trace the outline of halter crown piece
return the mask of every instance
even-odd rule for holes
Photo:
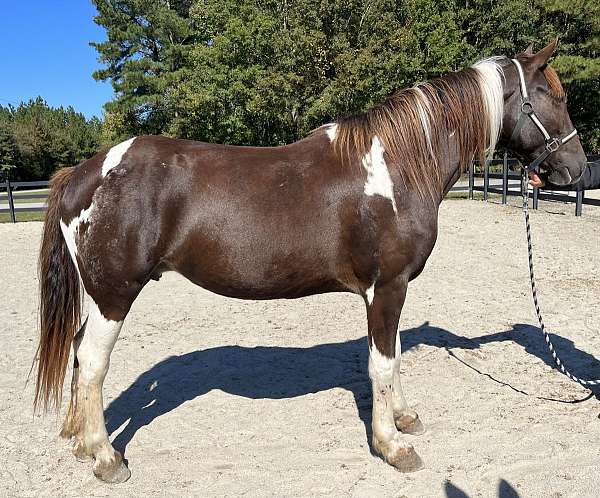
[[[509,141],[509,146],[517,138],[524,123],[529,118],[543,135],[545,140],[545,150],[527,166],[524,167],[528,171],[535,171],[546,158],[577,135],[577,131],[575,128],[568,134],[562,138],[555,137],[551,137],[546,129],[537,116],[529,99],[522,67],[519,61],[515,59],[511,59],[512,63],[516,66],[519,77],[521,100],[521,107],[519,117]]]

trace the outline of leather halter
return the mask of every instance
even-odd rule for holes
[[[551,137],[548,132],[535,113],[532,104],[529,99],[522,67],[519,61],[515,59],[511,59],[517,69],[519,77],[521,100],[521,107],[519,117],[508,143],[509,147],[518,136],[522,127],[529,117],[536,127],[542,134],[545,140],[545,150],[528,165],[523,167],[528,171],[535,171],[546,158],[577,135],[577,130],[573,129],[570,133],[561,138],[555,137]]]

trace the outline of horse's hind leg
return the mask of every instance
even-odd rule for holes
[[[386,462],[400,470],[406,472],[417,470],[423,466],[421,460],[404,435],[397,430],[397,416],[407,412],[407,407],[397,377],[400,347],[396,348],[397,328],[408,282],[400,277],[382,286],[375,288],[372,302],[367,297],[367,309],[369,333],[369,374],[372,380],[373,396],[372,426],[373,432],[373,448]]]
[[[76,351],[71,403],[61,434],[66,437],[74,437],[73,451],[79,460],[91,457],[95,459],[93,470],[95,476],[104,481],[114,483],[126,481],[130,476],[130,472],[123,462],[121,454],[113,448],[109,441],[105,425],[102,392],[102,385],[108,369],[110,356],[125,317],[125,312],[115,320],[106,318],[93,301],[90,306],[90,312],[85,324],[75,338],[74,347]]]
[[[79,372],[79,362],[77,358],[77,352],[84,336],[87,323],[87,318],[73,340],[73,349],[74,353],[73,370],[71,385],[71,398],[69,406],[60,435],[64,438],[74,438],[73,453],[78,461],[84,462],[92,459],[92,455],[87,453],[82,439],[80,435],[82,427],[82,415],[81,410],[77,410],[78,405],[77,400]]]

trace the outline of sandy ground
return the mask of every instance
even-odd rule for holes
[[[591,497],[600,495],[600,400],[554,370],[535,321],[529,292],[523,224],[520,211],[514,207],[476,201],[446,201],[441,208],[439,240],[423,275],[411,284],[402,322],[404,389],[428,428],[425,435],[410,438],[426,465],[417,474],[401,474],[371,455],[368,442],[371,397],[367,371],[366,321],[362,299],[351,295],[323,295],[292,301],[255,302],[226,299],[207,292],[174,275],[167,275],[158,283],[150,283],[136,302],[119,338],[105,386],[106,419],[115,446],[124,450],[133,476],[125,485],[109,486],[94,479],[90,465],[76,462],[66,442],[57,437],[60,421],[55,415],[37,416],[32,413],[32,385],[24,386],[36,343],[36,260],[41,223],[0,224],[0,345],[0,496],[246,496],[483,497]],[[583,218],[574,218],[571,205],[545,204],[543,210],[532,214],[541,301],[548,327],[565,362],[580,376],[600,378],[600,208],[587,207]]]

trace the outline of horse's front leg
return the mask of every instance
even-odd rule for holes
[[[399,376],[400,344],[397,335],[398,324],[402,307],[406,296],[407,280],[399,277],[381,286],[375,286],[374,293],[366,293],[369,336],[369,374],[372,382],[373,396],[372,424],[373,436],[373,448],[387,462],[401,471],[408,472],[422,468],[422,461],[406,438],[398,429],[408,432],[418,433],[420,422],[416,413],[409,410],[402,392]]]
[[[401,342],[398,328],[396,332],[392,389],[392,401],[395,425],[398,430],[405,434],[420,435],[424,433],[425,429],[416,411],[410,409],[404,395],[401,383],[400,369],[401,351]],[[399,304],[400,309],[403,304]]]

